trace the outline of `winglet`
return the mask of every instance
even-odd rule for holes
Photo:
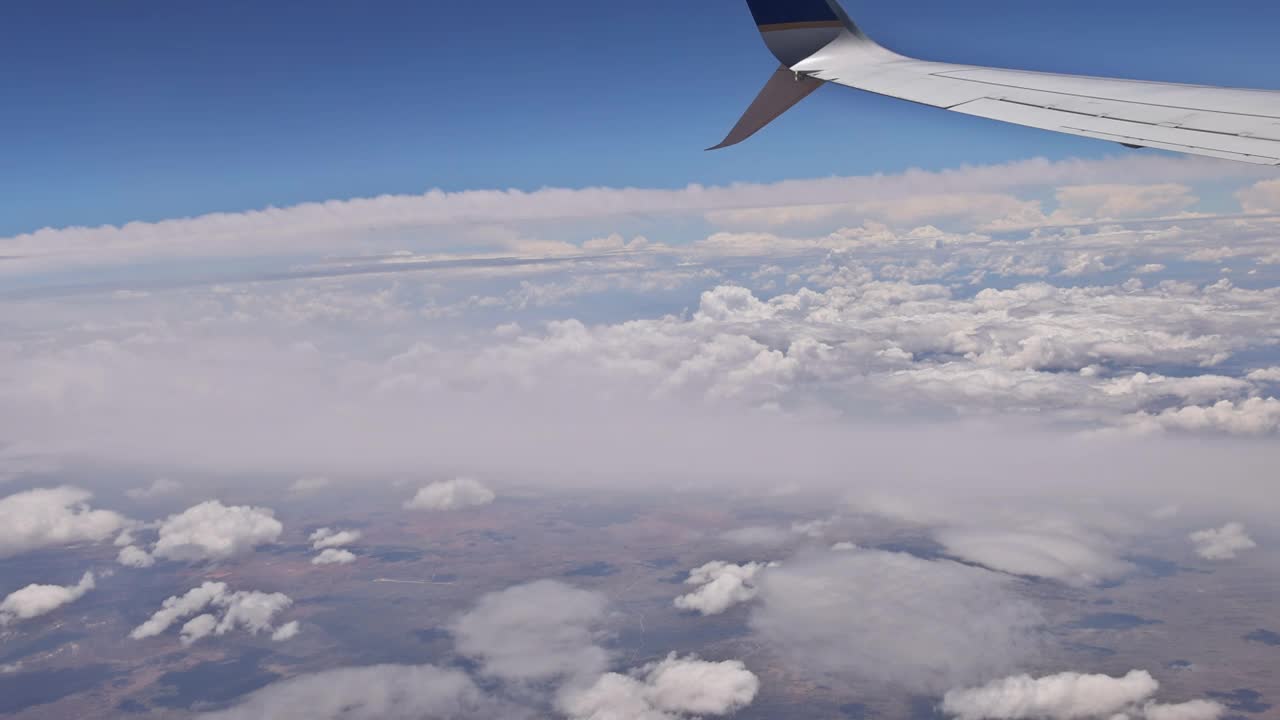
[[[785,67],[781,67],[773,74],[745,113],[723,141],[707,150],[716,150],[738,144],[755,134],[824,84],[824,81],[802,74],[796,73]]]
[[[835,0],[747,0],[747,4],[767,47],[784,66],[792,67],[829,44],[846,31],[859,32],[847,15]]]
[[[862,37],[861,32],[836,0],[747,0],[747,5],[767,47],[782,64],[723,142],[709,149],[714,150],[738,144],[755,134],[820,87],[825,82],[804,73],[795,73],[789,69],[818,52],[841,36],[851,34]]]

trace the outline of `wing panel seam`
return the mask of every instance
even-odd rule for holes
[[[1098,139],[1128,140],[1142,143],[1146,146],[1168,149],[1184,148],[1190,150],[1266,161],[1273,165],[1280,163],[1280,158],[1270,156],[1224,150],[1164,141],[1156,141],[1149,139],[1091,130],[1063,125],[1062,128],[1067,131]]]
[[[1280,138],[1275,138],[1253,134],[1243,135],[1239,133],[1235,133],[1146,121],[1108,115],[1099,115],[1078,111],[1046,106],[1028,102],[1012,100],[1005,98],[986,97],[981,99],[1001,103],[1084,117],[1107,119],[1116,122],[1121,122],[1150,127],[1158,127],[1195,133],[1199,133],[1244,139],[1280,143]],[[972,100],[948,107],[949,111],[979,101]]]
[[[1004,83],[999,83],[954,76],[949,73],[956,72],[967,72],[971,70],[964,70],[946,71],[930,73],[931,76],[952,80],[1003,88],[1058,95],[1069,97],[1104,101],[1139,106],[1194,112],[1202,112],[1243,117],[1265,119],[1280,121],[1280,116],[1251,113],[1245,113],[1192,107],[1126,100],[1119,100],[1098,96],[1044,89]],[[1044,107],[1035,105],[1030,104],[1034,107]]]

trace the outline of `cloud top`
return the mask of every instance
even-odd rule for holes
[[[166,519],[160,524],[158,538],[149,556],[154,558],[190,562],[209,560],[221,561],[251,552],[258,546],[275,543],[283,532],[283,526],[269,509],[244,506],[226,506],[216,500],[202,503]],[[124,564],[142,568],[151,563],[146,558],[147,553],[137,548],[125,548],[118,559]]]
[[[1194,532],[1189,536],[1199,557],[1209,560],[1228,560],[1236,558],[1240,553],[1257,547],[1257,543],[1249,537],[1243,524],[1237,522],[1233,522],[1216,529],[1210,529]]]
[[[1162,705],[1151,701],[1160,685],[1148,672],[1135,670],[1122,677],[1068,672],[1039,678],[1023,675],[999,679],[981,687],[949,691],[944,698],[941,709],[960,720],[1113,720],[1120,717],[1153,720],[1217,720],[1226,710],[1220,704],[1202,700],[1176,705]]]
[[[1036,605],[1021,596],[1007,576],[953,562],[925,560],[905,554],[865,550],[804,554],[758,575],[759,596],[749,621],[758,638],[774,647],[801,670],[834,681],[863,681],[918,692],[941,692],[957,686],[998,676],[1034,656],[1040,648],[1042,617]]]
[[[405,503],[405,508],[413,510],[446,511],[478,507],[493,503],[497,496],[494,492],[476,480],[463,477],[448,481],[432,483],[420,489],[413,498]]]
[[[71,487],[60,487],[22,492],[0,499],[0,558],[13,556],[34,550],[86,542],[101,542],[127,525],[127,519],[115,512],[92,509],[87,502],[93,497],[91,492]]]
[[[564,713],[575,720],[618,720],[622,718],[634,718],[638,720],[678,720],[685,718],[729,715],[753,703],[760,686],[758,678],[739,661],[707,662],[693,657],[682,658],[673,654],[663,660],[640,668],[629,674],[607,673],[585,688],[568,690],[563,694],[559,704]]]
[[[0,604],[0,626],[7,625],[16,620],[27,620],[43,616],[78,600],[96,587],[95,575],[89,571],[76,585],[68,586],[45,585],[33,584],[11,593]]]
[[[292,599],[281,593],[267,593],[255,591],[231,591],[225,582],[206,582],[182,595],[168,598],[148,620],[131,630],[130,637],[137,641],[161,635],[178,622],[189,618],[181,628],[179,634],[182,645],[189,645],[212,635],[222,636],[237,629],[243,629],[254,635],[267,632],[277,641],[290,639],[298,633],[298,625],[294,622],[276,629],[273,623],[277,615],[293,605]]]
[[[606,617],[607,599],[599,593],[578,589],[556,581],[544,580],[485,595],[476,604],[474,608],[457,619],[451,627],[459,652],[480,661],[485,673],[500,678],[519,681],[542,681],[595,676],[604,671],[609,655],[597,642],[602,624]]]
[[[755,581],[758,574],[770,565],[762,563],[749,563],[738,565],[716,561],[692,570],[686,584],[699,586],[693,592],[676,598],[673,604],[679,609],[696,611],[706,616],[722,614],[734,606],[751,601],[758,593]]]

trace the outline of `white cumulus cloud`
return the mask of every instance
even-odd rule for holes
[[[127,525],[129,520],[114,512],[93,509],[87,504],[93,493],[76,488],[61,487],[49,489],[37,489],[19,493],[0,499],[0,558],[9,557],[33,550],[85,542],[101,542]]]
[[[353,544],[362,538],[362,533],[357,530],[350,530],[340,531],[329,528],[320,528],[312,533],[309,538],[313,544],[313,549],[318,550],[343,547]]]
[[[228,588],[225,583],[215,582],[207,582],[183,595],[170,597],[163,602],[162,607],[145,622],[131,631],[130,636],[134,639],[144,639],[162,634],[177,621],[191,616],[202,611],[227,593]]]
[[[757,635],[802,670],[831,681],[868,681],[918,692],[940,692],[961,685],[1001,676],[1036,654],[1040,647],[1043,621],[1039,608],[1016,591],[1015,581],[1004,575],[948,561],[931,561],[899,553],[859,550],[840,552],[814,552],[801,555],[757,576],[759,594],[749,622]]]
[[[350,551],[336,548],[329,548],[324,550],[311,560],[312,565],[341,565],[354,563],[357,559],[356,555]]]
[[[230,591],[226,583],[219,582],[207,582],[183,595],[167,598],[159,610],[130,633],[131,638],[139,640],[161,635],[176,623],[189,618],[179,631],[182,643],[188,645],[211,635],[223,635],[238,629],[243,629],[255,635],[265,632],[271,633],[278,640],[288,639],[297,634],[297,626],[276,628],[273,623],[277,615],[293,605],[292,599],[281,593],[267,593],[255,591]]]
[[[1264,368],[1252,371],[1247,375],[1248,379],[1255,382],[1280,384],[1280,366],[1274,367]]]
[[[1119,717],[1153,720],[1217,720],[1226,710],[1220,704],[1201,700],[1177,705],[1161,705],[1151,701],[1160,685],[1148,672],[1135,670],[1122,677],[1067,672],[1039,678],[1023,675],[1003,678],[979,687],[948,691],[944,697],[941,709],[961,720],[1112,720]]]
[[[1256,548],[1257,544],[1253,539],[1249,537],[1243,524],[1236,522],[1231,522],[1220,528],[1203,530],[1192,533],[1189,537],[1193,544],[1196,552],[1200,557],[1210,560],[1227,560],[1236,558],[1239,553]]]
[[[134,545],[127,545],[120,550],[117,556],[117,561],[123,566],[137,568],[143,568],[152,567],[156,561],[154,557],[144,549]]]
[[[74,602],[95,588],[95,576],[91,572],[85,574],[77,585],[67,586],[33,584],[9,594],[0,604],[0,626],[6,625],[16,620],[27,620],[45,615],[59,608]]]
[[[600,626],[606,617],[607,599],[599,593],[578,589],[556,581],[545,580],[510,588],[483,596],[470,611],[458,618],[451,627],[459,653],[480,661],[486,674],[509,680],[530,681],[591,677],[601,674],[607,665],[608,654],[598,643]]]
[[[562,711],[575,720],[670,720],[732,714],[750,705],[758,693],[760,684],[758,678],[739,661],[707,662],[693,657],[682,658],[672,654],[662,661],[651,664],[627,674],[607,673],[585,688],[572,688],[563,692],[559,704]]]
[[[491,490],[479,482],[470,478],[459,478],[448,481],[433,483],[420,489],[413,498],[405,503],[405,509],[418,510],[447,511],[488,505],[496,499],[496,494]]]
[[[250,552],[259,546],[276,542],[283,531],[283,526],[269,509],[243,506],[228,507],[217,501],[207,501],[164,520],[160,526],[158,539],[150,554],[156,558],[180,561],[224,560]]]
[[[298,635],[301,630],[301,624],[297,621],[291,621],[278,627],[272,634],[272,640],[276,642],[283,642],[292,639]]]
[[[720,614],[737,605],[748,602],[756,597],[758,590],[755,584],[756,576],[770,565],[762,563],[749,563],[738,565],[716,561],[694,569],[685,584],[700,586],[694,591],[675,599],[674,603],[677,608],[696,611],[704,615],[715,615]]]

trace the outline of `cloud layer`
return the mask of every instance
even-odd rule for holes
[[[1023,222],[1048,220],[1035,206],[1007,194],[1009,190],[1055,186],[1111,189],[1066,192],[1059,198],[1070,220],[1083,212],[1123,216],[1181,210],[1188,206],[1186,189],[1176,181],[1256,178],[1266,175],[1259,169],[1180,158],[1127,158],[1110,160],[1049,162],[1038,160],[938,172],[911,171],[899,175],[796,180],[766,185],[744,183],[721,187],[690,186],[676,191],[616,188],[444,192],[436,190],[415,196],[383,196],[235,213],[219,213],[152,223],[136,222],[117,227],[48,229],[0,239],[0,253],[11,258],[2,270],[33,271],[116,264],[161,258],[283,255],[304,248],[329,253],[358,248],[390,248],[407,233],[417,234],[430,249],[448,248],[459,227],[486,227],[659,213],[677,215],[720,212],[728,222],[738,217],[724,211],[765,209],[792,219],[824,218],[852,211],[857,214],[909,221],[937,215],[972,215],[974,206]],[[504,233],[492,233],[483,247],[489,251],[574,251],[576,246]],[[1270,185],[1259,185],[1241,198],[1246,209],[1257,210],[1274,206]],[[1118,175],[1127,178],[1127,187],[1106,182]]]

